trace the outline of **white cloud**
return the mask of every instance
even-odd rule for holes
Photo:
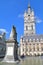
[[[19,14],[18,17],[20,18],[24,18],[24,15],[23,14]]]
[[[41,23],[43,20],[41,19],[37,16],[35,17],[36,23]]]
[[[1,32],[9,33],[5,30],[7,29],[0,29],[0,33]]]
[[[43,21],[40,19],[35,20],[38,22],[36,23],[41,23]]]

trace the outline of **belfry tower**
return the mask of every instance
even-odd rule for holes
[[[24,16],[24,35],[28,35],[27,36],[31,34],[35,34],[35,18],[33,9],[31,9],[30,3],[28,6],[28,11],[25,11]]]

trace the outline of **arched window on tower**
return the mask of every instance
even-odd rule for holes
[[[33,25],[31,25],[32,31],[33,29]]]
[[[26,26],[26,30],[28,30],[28,26]]]

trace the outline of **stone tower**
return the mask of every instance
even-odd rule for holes
[[[35,34],[35,21],[34,12],[31,8],[30,3],[28,6],[28,11],[25,11],[24,16],[24,35],[28,35],[27,36],[31,34]]]

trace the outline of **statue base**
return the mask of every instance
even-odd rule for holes
[[[16,49],[18,48],[15,48],[16,46],[14,42],[15,41],[7,41],[8,43],[6,45],[6,53],[5,57],[2,62],[14,63],[19,62],[18,57],[17,53],[16,55]]]

